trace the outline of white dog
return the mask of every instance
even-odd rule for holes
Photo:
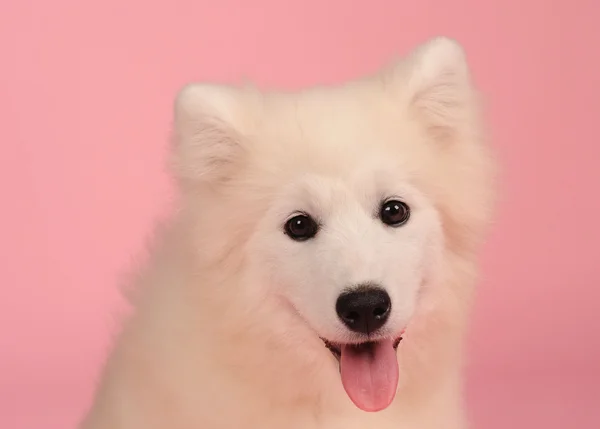
[[[109,360],[93,406],[82,427],[86,429],[367,429],[456,429],[466,427],[461,398],[461,356],[477,266],[477,252],[486,231],[493,200],[493,161],[482,141],[477,98],[462,48],[450,39],[432,39],[393,66],[374,75],[342,85],[288,93],[206,84],[193,84],[183,89],[176,100],[173,169],[181,194],[180,210],[161,232],[146,267],[136,280],[135,310]]]

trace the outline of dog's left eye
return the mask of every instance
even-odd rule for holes
[[[380,210],[380,218],[383,223],[389,226],[396,227],[404,225],[409,220],[410,214],[410,210],[409,206],[405,203],[401,201],[395,200],[390,200],[383,203]]]
[[[305,241],[315,236],[318,230],[318,226],[314,219],[308,215],[304,214],[300,214],[293,217],[286,222],[284,229],[286,234],[295,241]]]

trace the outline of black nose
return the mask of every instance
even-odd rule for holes
[[[336,309],[337,313],[340,318],[349,329],[355,332],[366,334],[370,334],[374,332],[385,324],[389,316],[391,308],[391,301],[387,292],[381,288],[370,286],[361,286],[353,290],[342,294],[337,298]]]

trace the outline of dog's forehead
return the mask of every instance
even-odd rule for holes
[[[272,157],[279,162],[292,164],[292,168],[296,167],[319,172],[325,171],[347,177],[364,170],[372,165],[381,165],[381,160],[377,163],[368,161],[374,158],[390,158],[389,150],[398,135],[394,133],[394,118],[382,97],[361,94],[360,91],[348,90],[312,92],[272,96],[266,99],[259,126],[255,130],[254,137],[261,148],[262,155],[268,158]]]
[[[249,150],[252,181],[257,181],[257,185],[272,190],[279,190],[288,185],[296,183],[310,191],[311,198],[321,194],[317,189],[329,190],[342,198],[344,195],[371,202],[374,198],[395,193],[406,184],[410,185],[419,164],[414,148],[406,152],[401,142],[411,140],[410,134],[411,130],[398,124],[404,123],[401,109],[391,104],[382,92],[371,91],[365,94],[357,89],[338,89],[267,97],[253,133],[251,142],[253,149]],[[312,176],[317,186],[310,186],[304,180]],[[289,195],[298,195],[294,191]]]
[[[331,213],[323,210],[339,210],[344,211],[361,207],[365,210],[371,210],[374,204],[392,196],[402,197],[414,194],[414,187],[407,172],[389,159],[374,157],[364,157],[362,163],[354,168],[341,167],[336,169],[314,168],[314,164],[309,166],[299,165],[296,171],[291,173],[283,180],[277,183],[275,194],[277,198],[284,206],[282,211],[296,209],[299,203],[308,212],[326,215]]]
[[[301,142],[305,144],[316,144],[312,149],[316,151],[326,151],[333,147],[343,148],[353,146],[357,149],[362,145],[368,144],[370,140],[376,139],[383,130],[381,124],[384,112],[383,98],[371,94],[365,94],[355,89],[348,88],[319,91],[308,91],[275,98],[272,103],[268,103],[267,115],[277,120],[268,122],[267,126],[286,136],[288,141]]]

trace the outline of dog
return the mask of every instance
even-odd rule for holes
[[[493,213],[495,164],[485,136],[481,105],[462,46],[452,39],[440,37],[431,39],[375,73],[341,84],[309,87],[298,91],[260,90],[252,86],[194,83],[182,88],[175,99],[170,169],[179,197],[176,211],[158,230],[147,261],[135,277],[130,299],[133,307],[105,366],[92,406],[80,427],[84,429],[392,429],[464,429],[468,424],[461,393],[464,340],[478,274],[478,259]]]

